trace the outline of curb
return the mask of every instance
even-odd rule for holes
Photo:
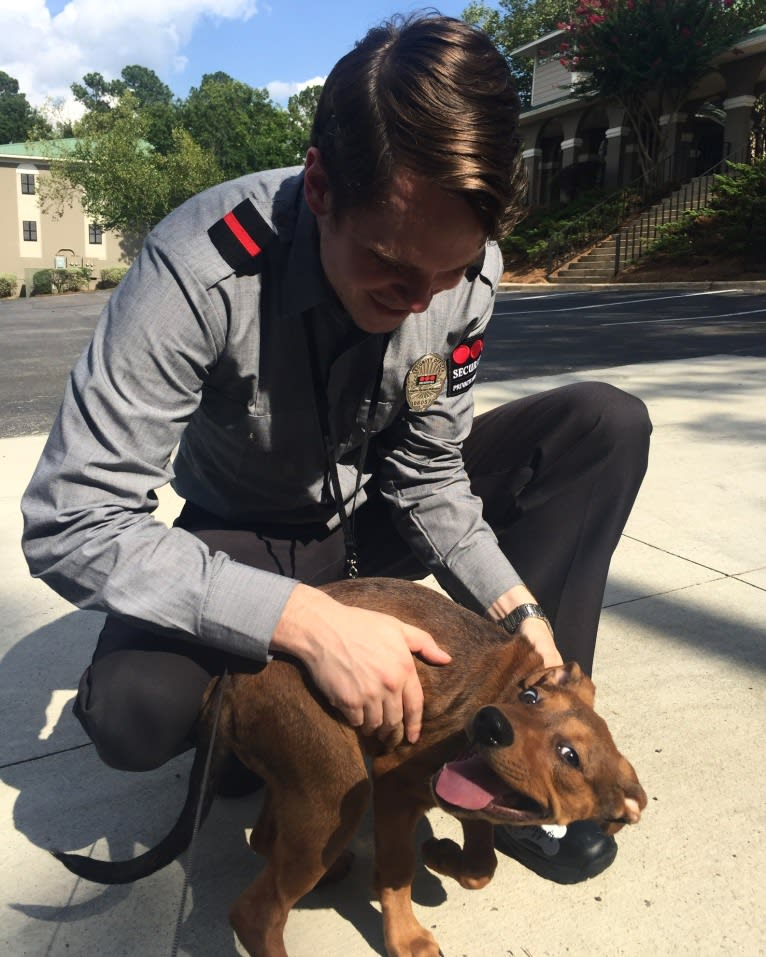
[[[756,280],[739,281],[735,279],[730,281],[718,280],[687,282],[645,282],[623,283],[526,283],[500,282],[497,287],[503,291],[545,290],[550,291],[629,291],[633,292],[646,291],[655,291],[672,289],[706,291],[715,291],[728,290],[752,294],[766,294],[766,281]]]

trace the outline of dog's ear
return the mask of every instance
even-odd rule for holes
[[[565,687],[574,692],[587,704],[592,708],[595,698],[595,687],[592,681],[582,670],[576,662],[569,662],[562,665],[538,671],[529,676],[524,683],[525,688],[538,684],[559,687]]]

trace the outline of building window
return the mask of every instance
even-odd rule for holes
[[[101,245],[103,242],[103,235],[101,227],[92,223],[89,226],[89,237],[88,242],[92,245]]]
[[[24,241],[35,242],[37,241],[37,225],[36,221],[23,221],[23,237]]]
[[[29,173],[21,173],[21,193],[27,195],[35,195],[35,174]]]

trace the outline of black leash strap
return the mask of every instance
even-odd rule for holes
[[[224,686],[224,682],[229,673],[226,667],[218,680],[216,691],[217,699],[210,740],[208,746],[200,793],[195,814],[195,818],[187,856],[184,881],[171,952],[171,957],[177,957],[180,940],[180,936],[183,919],[193,867],[197,836],[199,831],[207,786],[209,778],[212,759],[222,706]]]
[[[371,427],[376,411],[383,373],[383,361],[389,337],[385,337],[380,361],[362,434],[355,487],[349,516],[344,505],[331,429],[325,380],[320,365],[316,338],[313,325],[314,311],[307,311],[303,315],[316,407],[321,429],[332,493],[343,533],[346,557],[345,576],[354,580],[359,574],[358,557],[353,522],[357,498],[361,486],[362,474],[368,450]]]

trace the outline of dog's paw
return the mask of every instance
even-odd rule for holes
[[[438,873],[453,877],[453,872],[458,869],[462,855],[462,849],[455,841],[448,839],[429,838],[422,845],[421,849],[423,861],[428,868]]]
[[[398,939],[394,941],[387,938],[386,947],[389,957],[444,957],[443,952],[434,938],[429,932],[421,928],[420,932],[409,939]]]
[[[490,859],[479,861],[469,861],[464,849],[450,839],[429,838],[422,846],[423,861],[430,870],[454,879],[463,887],[470,890],[484,888],[491,880],[497,863],[493,853]]]

